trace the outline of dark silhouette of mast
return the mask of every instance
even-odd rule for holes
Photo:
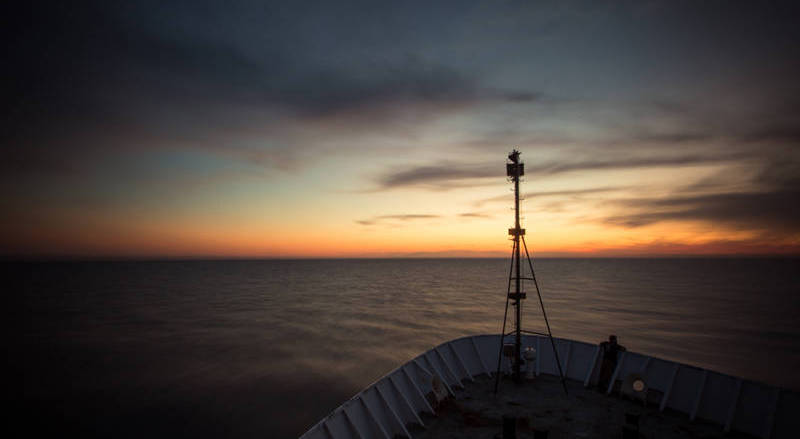
[[[498,389],[500,374],[500,369],[503,352],[505,337],[512,333],[505,334],[509,301],[511,301],[515,309],[515,322],[512,367],[513,381],[519,385],[522,381],[521,370],[522,354],[522,332],[530,333],[549,338],[556,361],[563,388],[566,394],[568,393],[560,361],[547,317],[541,294],[525,239],[525,229],[521,228],[520,219],[520,198],[519,187],[520,179],[524,174],[524,164],[520,162],[520,152],[514,149],[508,156],[510,163],[506,163],[507,176],[514,184],[514,194],[515,226],[507,231],[513,238],[512,261],[509,271],[509,277],[503,327],[500,337],[500,344],[495,385],[495,395]],[[532,280],[535,286],[547,330],[547,334],[528,331],[523,331],[521,323],[521,312],[522,300],[526,299],[526,293],[522,291],[522,283],[523,279]],[[525,254],[531,274],[531,278],[524,278],[521,273],[521,244],[525,249]],[[513,294],[511,290],[511,282],[513,278],[515,287]]]
[[[516,274],[515,279],[515,292],[509,296],[515,308],[515,337],[513,367],[513,378],[516,383],[521,383],[520,365],[521,361],[521,300],[525,299],[525,293],[521,292],[520,247],[520,238],[526,231],[520,227],[519,196],[519,186],[520,176],[524,175],[524,164],[519,162],[520,152],[514,149],[508,157],[511,163],[507,163],[507,176],[511,178],[514,184],[515,206],[515,225],[514,229],[509,229],[509,235],[513,235],[514,245],[514,262]]]

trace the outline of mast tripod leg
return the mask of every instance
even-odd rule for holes
[[[524,237],[522,237],[522,240],[529,266],[531,271],[531,275],[534,282],[542,311],[548,334],[558,367],[560,379],[565,393],[568,396],[568,391],[566,386],[564,374],[562,370],[561,364],[552,334],[541,295],[531,260]]]
[[[502,358],[506,324],[508,311],[509,297],[511,286],[511,282],[513,270],[513,256],[517,246],[516,240],[512,249],[512,263],[509,272],[507,293],[503,324],[499,339],[499,348],[497,366],[494,393],[496,396],[498,388],[500,376],[500,370]]]

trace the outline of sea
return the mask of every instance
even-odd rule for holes
[[[337,260],[253,260],[4,262],[5,302],[11,330],[7,342],[7,397],[14,403],[9,422],[23,426],[26,437],[77,435],[83,437],[229,437],[294,438],[376,379],[433,346],[456,337],[501,331],[510,265],[508,259],[341,259]],[[534,268],[553,335],[597,344],[613,334],[630,350],[796,390],[800,389],[800,258],[663,258],[659,259],[534,259]],[[526,282],[527,299],[523,306],[523,329],[544,332],[545,326],[534,286]]]

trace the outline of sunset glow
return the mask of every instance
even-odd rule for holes
[[[800,179],[799,39],[796,24],[776,5],[717,7],[715,3],[652,3],[627,5],[501,2],[460,5],[400,5],[343,11],[332,5],[272,7],[245,2],[201,11],[160,3],[116,8],[104,3],[74,9],[64,21],[59,10],[33,10],[35,25],[18,30],[13,40],[18,68],[6,100],[13,110],[3,123],[0,248],[5,257],[447,257],[508,256],[512,198],[504,167],[506,153],[518,147],[526,165],[524,221],[532,251],[544,256],[602,256],[800,254]]]

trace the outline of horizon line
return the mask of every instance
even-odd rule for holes
[[[226,261],[269,261],[334,260],[435,260],[492,259],[505,260],[510,256],[441,256],[425,255],[415,256],[411,255],[403,256],[399,255],[387,256],[217,256],[211,255],[189,256],[91,256],[65,255],[67,256],[0,256],[0,263],[75,262],[157,262]],[[530,259],[785,259],[800,258],[800,253],[755,253],[753,254],[666,254],[622,255],[555,255],[535,256]]]

